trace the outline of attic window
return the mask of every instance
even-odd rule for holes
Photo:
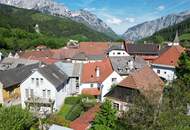
[[[170,62],[173,63],[173,60]]]
[[[93,78],[93,75],[91,75],[91,78]]]

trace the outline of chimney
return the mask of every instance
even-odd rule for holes
[[[100,76],[100,68],[98,67],[96,67],[95,71],[96,73],[96,77],[99,78]]]
[[[131,71],[134,67],[133,61],[131,59],[128,63],[128,66]]]

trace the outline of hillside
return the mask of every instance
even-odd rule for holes
[[[79,23],[82,23],[88,27],[95,30],[96,31],[101,32],[112,38],[117,39],[118,37],[112,29],[101,19],[94,14],[86,10],[80,9],[82,10],[71,10],[63,4],[55,1],[56,0],[0,0],[0,3],[13,6],[15,7],[27,9],[36,10],[44,13],[49,14],[54,16],[65,17],[69,18]]]
[[[161,30],[155,33],[151,36],[140,40],[137,42],[141,43],[145,41],[150,42],[158,43],[164,41],[173,41],[173,40],[175,36],[177,30],[178,32],[180,37],[180,41],[183,45],[188,46],[190,45],[190,18],[188,18],[188,19],[182,22],[177,24]]]
[[[5,5],[0,4],[0,47],[5,49],[12,50],[24,49],[31,48],[39,44],[44,44],[52,48],[56,48],[64,46],[66,42],[70,39],[72,39],[82,41],[104,41],[111,40],[113,39],[109,37],[102,33],[93,30],[81,23],[78,23],[68,18],[62,18],[54,16],[48,15],[35,11],[17,8]],[[36,33],[39,32],[41,33]]]
[[[143,38],[148,37],[152,35],[156,32],[160,31],[160,30],[168,27],[171,26],[175,25],[189,18],[190,18],[190,11],[186,11],[182,12],[173,14],[170,14],[166,16],[150,21],[147,21],[143,23],[139,24],[128,29],[123,35],[124,38],[130,40],[138,40]]]

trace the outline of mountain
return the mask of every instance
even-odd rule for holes
[[[190,18],[187,19],[179,23],[168,27],[160,30],[161,31],[156,32],[151,36],[144,38],[136,42],[141,43],[143,43],[145,41],[149,43],[157,43],[161,42],[168,41],[172,42],[173,41],[176,34],[176,32],[178,32],[180,41],[180,43],[186,47],[190,47]]]
[[[64,46],[70,39],[82,41],[108,41],[113,40],[112,38],[106,35],[105,34],[94,30],[81,23],[76,22],[69,18],[65,17],[59,18],[61,17],[54,16],[47,14],[42,13],[38,11],[19,8],[0,4],[0,49],[3,48],[7,50],[15,50],[22,49],[22,50],[34,47],[40,44],[44,44],[51,48],[59,48]]]
[[[118,37],[112,29],[100,19],[95,15],[89,12],[84,10],[74,11],[69,10],[67,7],[62,4],[56,3],[55,1],[51,0],[0,0],[0,3],[9,5],[21,8],[36,10],[53,15],[62,17],[66,17],[70,18],[75,21],[78,22],[82,23],[95,30],[103,33],[114,38],[116,38]]]
[[[152,35],[156,32],[164,28],[174,25],[183,21],[190,17],[190,11],[184,11],[186,12],[182,12],[177,14],[171,14],[164,17],[159,18],[155,20],[145,22],[141,24],[139,24],[128,29],[123,35],[124,38],[130,40],[138,40]]]

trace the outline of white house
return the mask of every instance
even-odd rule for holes
[[[151,65],[155,73],[157,73],[158,76],[165,80],[170,82],[174,79],[176,78],[175,71],[175,67],[177,66],[178,60],[180,56],[184,51],[184,48],[179,45],[174,45],[172,46],[168,46],[166,49],[165,47],[165,51],[161,53],[159,57],[153,61],[153,63]]]
[[[66,85],[68,80],[68,77],[60,68],[53,64],[54,65],[47,65],[49,66],[42,67],[36,70],[34,70],[34,73],[27,78],[20,86],[21,94],[21,98],[22,108],[29,108],[30,110],[37,109],[37,111],[44,112],[51,112],[59,110],[63,103],[65,98],[66,97],[70,95],[69,86]]]
[[[180,46],[179,41],[178,32],[176,32],[176,35],[174,40],[173,43],[169,43],[167,47],[163,49],[165,50],[160,52],[162,52],[159,56],[158,58],[153,61],[152,65],[151,65],[155,73],[157,73],[158,76],[165,80],[169,81],[169,82],[173,81],[176,77],[175,72],[175,68],[178,64],[178,60],[181,55],[185,50],[184,48]]]
[[[83,65],[83,69],[81,78],[80,93],[85,94],[87,94],[95,96],[101,101],[105,100],[104,99],[104,95],[108,93],[111,89],[112,85],[119,83],[122,79],[122,78],[117,72],[113,71],[113,69],[110,62],[109,58],[107,58],[100,62],[88,63]]]
[[[126,51],[123,44],[117,44],[119,45],[114,45],[109,48],[108,52],[108,56],[111,57],[117,57],[120,56],[118,57],[125,56],[129,56],[129,55]]]

